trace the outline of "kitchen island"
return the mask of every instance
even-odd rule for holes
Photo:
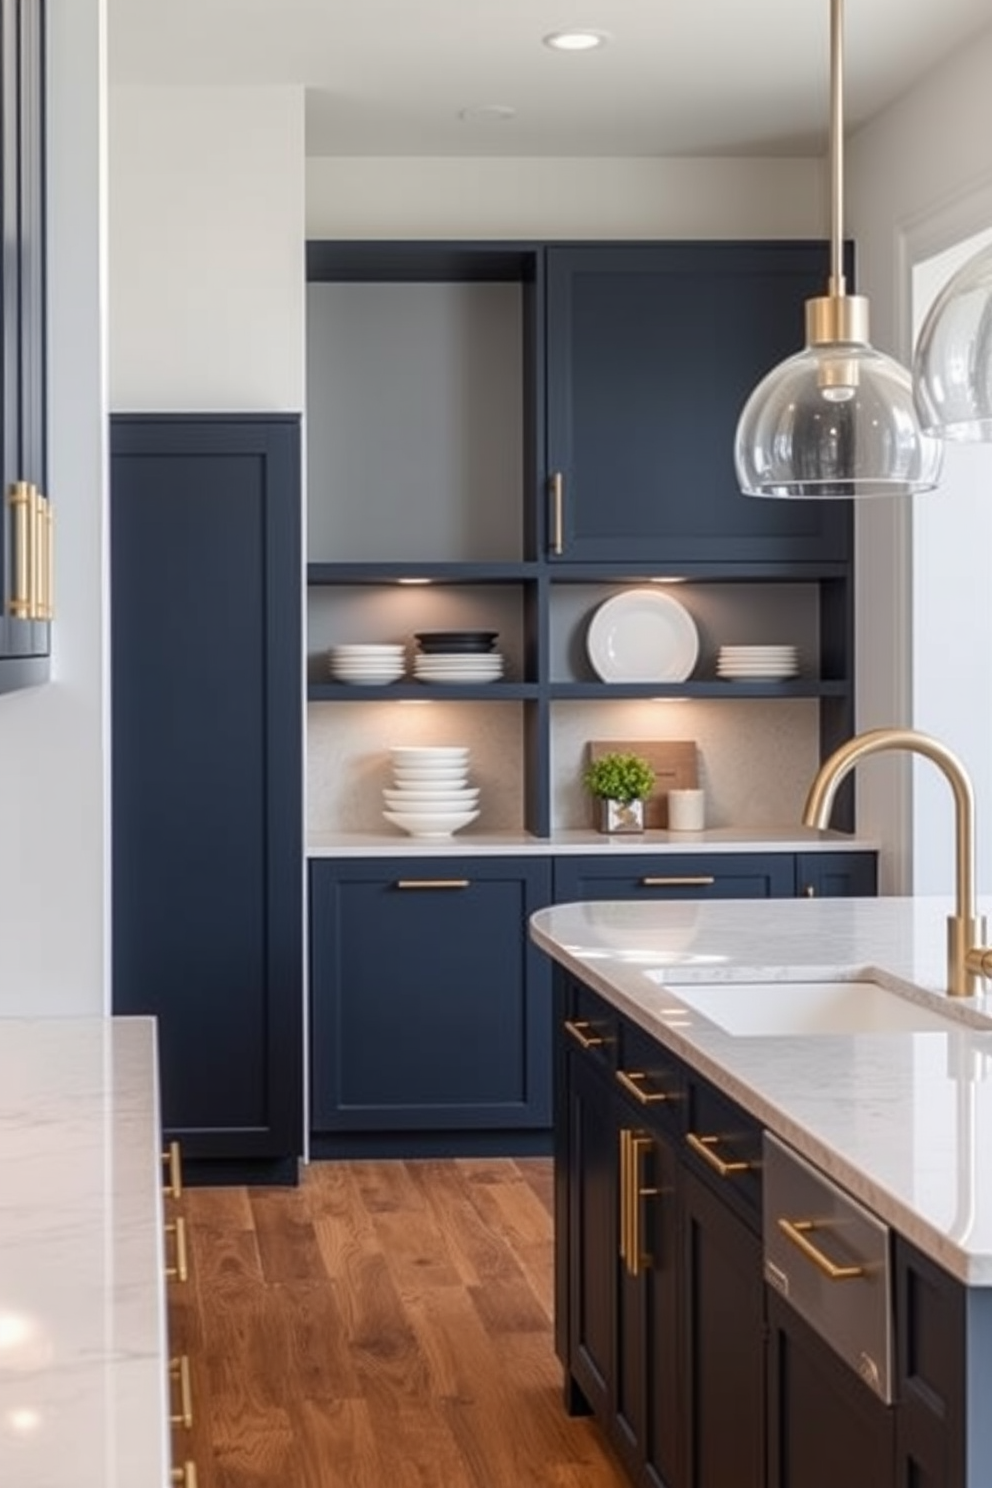
[[[0,1482],[13,1488],[162,1488],[170,1482],[170,1456],[162,1181],[155,1024],[148,1018],[0,1019]]]
[[[992,999],[949,1000],[944,989],[947,902],[844,899],[661,905],[601,902],[559,905],[533,916],[530,933],[556,965],[557,1338],[571,1408],[595,1410],[636,1482],[682,1488],[814,1488],[986,1488],[992,1480],[992,1441],[981,1381],[992,1377]],[[899,1018],[875,1030],[802,1032],[781,1010],[807,996],[813,982],[833,993],[846,982],[868,998],[880,987],[892,991]],[[814,1252],[810,1282],[783,1272],[773,1245],[783,1222],[768,1217],[775,1143],[804,1178],[826,1184],[822,1211],[785,1216],[785,1226]],[[879,1344],[847,1351],[833,1334],[845,1309],[867,1315],[881,1296]],[[881,1249],[869,1262],[848,1265],[853,1225],[876,1225]],[[804,1303],[810,1288],[822,1323]]]

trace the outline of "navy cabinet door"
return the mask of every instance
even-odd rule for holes
[[[111,419],[111,519],[113,778],[113,1000],[116,1013],[155,1013],[159,1021],[164,1126],[191,1159],[290,1159],[302,1151],[303,850],[302,837],[299,421],[296,417],[124,416]]]
[[[583,900],[622,899],[694,900],[707,899],[791,897],[794,893],[794,861],[792,853],[732,854],[626,855],[622,860],[608,861],[596,856],[562,856],[555,859],[554,893],[557,904]]]
[[[603,1425],[614,1425],[618,1355],[619,1224],[619,1113],[604,1075],[579,1055],[567,1058],[567,1100],[563,1118],[567,1121],[568,1173],[567,1232],[557,1236],[556,1244],[567,1247],[569,1375]],[[636,1392],[640,1383],[628,1379],[628,1394]]]
[[[877,892],[877,855],[872,852],[798,854],[796,862],[796,893],[808,897],[839,897],[874,896]]]
[[[548,510],[548,552],[565,561],[835,560],[847,557],[850,543],[850,502],[762,501],[741,496],[732,459],[736,424],[746,397],[765,373],[804,344],[804,299],[824,293],[828,264],[826,244],[781,242],[689,243],[550,247],[547,254],[547,441],[549,488],[555,475],[561,476],[561,552],[555,550],[556,513]]]
[[[377,1133],[551,1128],[551,966],[525,933],[528,915],[551,900],[547,860],[426,858],[314,861],[311,865],[312,1123],[314,1133]]]

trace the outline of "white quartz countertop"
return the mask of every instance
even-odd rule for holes
[[[727,1093],[956,1277],[972,1285],[992,1286],[992,995],[950,1000],[944,993],[947,901],[924,899],[844,899],[650,903],[622,901],[569,904],[541,910],[531,920],[531,936],[544,950]],[[775,1037],[730,1035],[679,1000],[679,988],[692,983],[735,983],[745,999],[749,984],[836,979],[877,981],[954,1018],[949,1030]]]
[[[678,833],[656,829],[636,834],[607,835],[594,830],[568,830],[541,839],[525,832],[478,833],[466,831],[447,838],[431,839],[381,833],[309,833],[307,849],[310,857],[438,856],[449,857],[518,855],[599,855],[614,857],[642,854],[737,854],[747,852],[821,852],[877,850],[878,840],[829,830],[819,830],[796,826],[755,828],[728,828]]]
[[[162,1488],[169,1480],[167,1357],[163,1272],[162,1180],[154,1020],[143,1018],[0,1020],[0,1483],[5,1488]]]

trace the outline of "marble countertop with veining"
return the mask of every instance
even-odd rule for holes
[[[10,1488],[162,1488],[169,1480],[169,1416],[164,1285],[162,1181],[155,1026],[150,1018],[0,1019],[0,1484]]]
[[[646,854],[732,854],[764,852],[807,853],[878,850],[878,839],[843,833],[832,829],[820,830],[797,825],[742,828],[717,828],[685,833],[651,829],[644,832],[612,835],[593,830],[562,830],[544,839],[525,832],[461,832],[445,838],[414,837],[405,834],[310,831],[306,848],[310,858],[331,857],[351,858],[383,856],[437,856],[452,857],[526,855],[561,856],[585,854],[610,858]]]
[[[992,1286],[992,989],[967,1000],[946,997],[946,923],[950,900],[868,898],[677,903],[606,902],[569,904],[541,910],[531,920],[531,935],[539,946],[713,1082],[952,1274],[971,1285]],[[951,1018],[945,1030],[778,1036],[732,1035],[679,999],[679,989],[694,984],[734,984],[743,999],[770,981],[874,980]]]

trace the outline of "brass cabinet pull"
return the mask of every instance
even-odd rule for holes
[[[551,553],[557,556],[562,554],[564,545],[563,524],[563,477],[561,472],[557,471],[552,474],[549,481],[549,487],[551,498],[551,525],[552,529],[551,544]]]
[[[670,1097],[667,1093],[656,1091],[646,1091],[637,1082],[645,1080],[649,1077],[645,1072],[635,1071],[628,1072],[618,1068],[615,1072],[615,1077],[625,1090],[636,1098],[638,1102],[645,1105],[655,1103],[668,1101]]]
[[[641,1186],[641,1157],[652,1146],[652,1138],[645,1133],[620,1128],[619,1192],[620,1257],[628,1274],[635,1279],[644,1269],[652,1264],[651,1257],[644,1254],[641,1233],[641,1199],[656,1194],[658,1189]]]
[[[804,888],[804,896],[810,898],[816,897],[816,887],[812,884],[807,884]]]
[[[173,1468],[171,1474],[171,1482],[181,1488],[198,1488],[198,1482],[195,1464],[191,1461],[186,1461],[183,1465]]]
[[[589,1020],[571,1020],[565,1019],[563,1028],[585,1049],[601,1046],[606,1042],[602,1036],[584,1032],[593,1026]]]
[[[631,1132],[627,1129],[622,1127],[619,1132],[619,1181],[618,1186],[619,1208],[619,1252],[620,1258],[626,1265],[629,1253],[629,1152]]]
[[[179,1412],[170,1416],[171,1425],[182,1426],[187,1430],[193,1430],[193,1420],[192,1395],[189,1358],[184,1354],[170,1361],[170,1376],[179,1383]]]
[[[177,1200],[182,1198],[183,1186],[180,1145],[177,1140],[172,1140],[163,1155],[162,1160],[168,1171],[168,1179],[163,1192],[172,1199]]]
[[[752,1164],[744,1160],[722,1160],[715,1150],[715,1146],[721,1139],[717,1136],[701,1136],[689,1131],[686,1135],[686,1143],[700,1156],[722,1177],[750,1170]]]
[[[815,1222],[798,1220],[792,1221],[782,1218],[778,1218],[778,1227],[790,1242],[830,1280],[846,1280],[860,1277],[865,1274],[864,1267],[857,1265],[840,1265],[832,1261],[808,1238],[809,1234],[816,1231],[818,1227]]]
[[[45,497],[39,497],[42,507],[42,526],[41,530],[42,550],[41,592],[40,597],[40,618],[47,620],[54,618],[54,519],[50,500]]]
[[[639,882],[645,887],[695,887],[710,886],[715,883],[715,877],[711,875],[700,875],[696,876],[643,876]]]
[[[436,889],[463,889],[470,886],[471,880],[467,878],[454,878],[450,879],[401,879],[396,882],[396,887],[401,890]]]
[[[168,1279],[186,1283],[189,1277],[185,1219],[179,1215],[175,1220],[165,1225],[165,1234],[175,1234],[175,1244],[176,1260],[174,1266],[166,1266],[165,1274]]]
[[[34,489],[28,482],[18,481],[11,486],[8,493],[8,503],[11,513],[13,559],[11,576],[12,590],[9,600],[9,613],[13,618],[32,619],[34,600],[32,585],[34,576],[32,545],[34,522]]]

